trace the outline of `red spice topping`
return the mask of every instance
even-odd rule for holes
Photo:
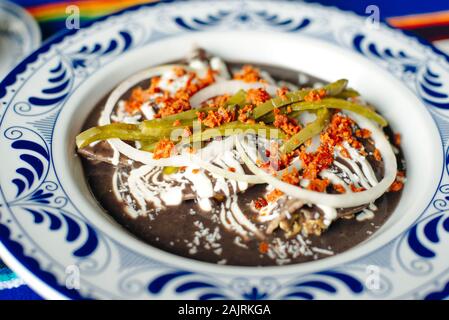
[[[275,119],[273,123],[274,126],[283,130],[286,134],[290,136],[295,134],[301,130],[301,128],[297,121],[297,120],[290,118],[284,114],[280,114],[278,109],[275,109]]]
[[[267,194],[266,196],[266,200],[269,202],[273,202],[275,201],[284,194],[283,192],[277,189],[274,189],[274,190]]]
[[[317,179],[311,179],[307,188],[310,190],[320,192],[325,192],[327,187],[329,184],[329,180],[327,179],[321,179],[315,178]]]
[[[224,106],[226,102],[227,102],[230,97],[229,94],[225,94],[223,95],[217,96],[212,99],[212,101],[208,103],[209,108],[210,107],[217,108],[221,106]]]
[[[279,97],[283,100],[287,100],[288,99],[287,94],[290,90],[286,87],[284,87],[277,89],[276,94]]]
[[[230,167],[229,166],[228,171],[232,172],[236,172],[236,169],[234,167]]]
[[[270,99],[271,99],[271,97],[267,91],[265,89],[261,88],[256,88],[254,89],[249,89],[247,92],[247,100],[256,106],[261,104],[265,102]]]
[[[353,135],[354,120],[340,114],[334,114],[327,129],[320,135],[321,144],[314,153],[306,153],[304,145],[301,149],[300,154],[304,170],[303,171],[303,177],[309,179],[316,179],[321,171],[329,167],[334,162],[334,149],[337,145],[340,148],[342,155],[350,158],[348,151],[341,145],[345,141],[355,148],[356,148],[363,152],[362,145]]]
[[[187,72],[184,68],[179,66],[175,66],[173,69],[174,74],[178,77],[185,76],[183,75],[187,74]]]
[[[342,146],[340,146],[340,153],[341,153],[343,157],[350,159],[351,159],[351,157],[347,149]]]
[[[169,139],[163,138],[156,144],[155,149],[153,154],[153,158],[156,159],[166,158],[170,157],[171,154],[175,146],[173,142]]]
[[[405,176],[405,172],[401,171],[398,171],[395,180],[390,187],[389,191],[396,192],[402,190],[404,183],[403,183]]]
[[[377,149],[375,149],[373,153],[373,155],[376,161],[381,161],[382,159],[382,157],[380,151]]]
[[[190,127],[186,126],[185,128],[184,126],[183,135],[184,137],[188,137],[192,135],[192,131],[191,131]]]
[[[358,129],[357,131],[356,129],[355,135],[356,137],[366,139],[370,137],[371,135],[371,134],[370,130],[366,129]]]
[[[175,126],[180,126],[181,125],[181,121],[178,119],[179,120],[175,120],[172,125]]]
[[[139,110],[143,103],[149,98],[150,94],[142,89],[143,88],[139,87],[133,90],[129,99],[125,104],[125,110],[130,114],[132,114]]]
[[[333,187],[335,191],[341,194],[346,193],[346,191],[344,187],[340,184],[333,184]]]
[[[304,148],[301,149],[300,156],[304,168],[303,173],[303,177],[309,179],[316,179],[321,171],[329,167],[333,163],[334,159],[333,153],[333,149],[331,146],[322,144],[318,148],[316,152],[310,153],[306,153]]]
[[[295,168],[294,167],[291,171],[287,171],[287,169],[282,175],[282,181],[294,185],[299,185],[300,179],[298,170]]]
[[[259,210],[264,207],[268,205],[268,203],[266,199],[262,197],[260,197],[255,200],[254,201],[254,207],[258,210]]]
[[[156,98],[156,103],[162,103],[165,107],[160,108],[155,116],[157,118],[179,113],[185,111],[190,110],[191,108],[189,100],[191,96],[200,90],[209,85],[215,82],[215,71],[209,68],[204,78],[200,78],[193,72],[188,72],[184,69],[175,67],[175,75],[180,76],[189,75],[185,86],[177,91],[173,96],[168,93],[170,92],[163,92],[163,96]]]
[[[321,99],[322,98],[326,96],[326,92],[324,89],[321,89],[317,90],[312,90],[304,97],[304,101],[311,102],[316,101],[320,101]]]
[[[265,155],[266,157],[270,157],[271,153],[270,150],[266,149],[265,151]]]
[[[361,192],[367,190],[363,187],[357,187],[353,184],[350,185],[352,191],[355,192]]]
[[[263,254],[266,254],[268,252],[269,248],[269,244],[266,242],[261,242],[259,245],[259,252]]]
[[[247,104],[242,108],[238,110],[238,120],[241,122],[246,123],[249,121],[247,120],[252,120],[254,119],[249,119],[252,109],[253,111],[254,107],[252,104]]]
[[[396,192],[400,191],[401,190],[402,190],[404,184],[402,183],[404,182],[396,181],[395,181],[390,187],[389,191]]]
[[[211,128],[219,126],[224,123],[227,123],[235,120],[235,111],[233,110],[227,110],[223,107],[220,107],[216,110],[209,110],[207,116],[206,116],[202,113],[198,113],[198,118],[201,123],[206,126]]]
[[[396,146],[400,146],[401,142],[401,134],[397,133],[394,136],[394,143]]]

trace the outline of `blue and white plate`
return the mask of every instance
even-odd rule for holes
[[[0,85],[0,152],[1,158],[0,193],[0,255],[35,289],[46,298],[95,298],[284,299],[295,298],[304,299],[443,298],[449,296],[449,188],[447,143],[449,135],[449,58],[429,45],[382,24],[367,23],[363,18],[331,8],[295,2],[271,1],[192,1],[148,4],[115,14],[78,31],[73,30],[54,38],[23,61]],[[191,260],[160,251],[134,238],[104,214],[90,194],[82,173],[79,159],[74,156],[74,139],[92,106],[124,78],[146,67],[179,58],[189,51],[195,43],[228,59],[269,63],[305,71],[327,80],[344,77],[384,114],[401,134],[408,167],[408,180],[400,202],[392,217],[371,238],[347,252],[321,260],[299,265],[262,268],[221,266]]]
[[[11,2],[1,0],[0,3],[0,80],[27,55],[40,46],[41,36],[39,28],[35,20],[25,10]]]

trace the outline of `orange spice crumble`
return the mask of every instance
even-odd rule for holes
[[[287,94],[290,90],[286,87],[284,87],[277,89],[276,94],[279,97],[283,100],[287,100],[288,99]],[[291,110],[291,107],[290,108]]]
[[[273,202],[275,201],[284,194],[283,192],[277,189],[274,189],[274,190],[267,194],[266,196],[266,200],[269,202]]]
[[[323,192],[325,192],[327,187],[329,184],[329,180],[327,179],[321,179],[315,178],[317,179],[311,179],[307,188],[312,191]]]
[[[251,83],[252,82],[266,82],[262,77],[260,73],[259,69],[256,68],[250,65],[244,65],[241,69],[241,70],[234,74],[233,78],[236,80],[241,80],[245,82]]]
[[[335,191],[341,194],[346,193],[346,191],[344,187],[340,184],[333,184],[333,187]]]
[[[265,89],[261,88],[253,88],[255,89],[251,89],[247,90],[247,100],[251,103],[257,106],[265,102],[270,99],[271,99],[271,97],[267,91]]]
[[[326,96],[326,92],[324,89],[320,89],[318,90],[312,90],[304,97],[304,101],[311,102],[315,101],[319,101],[324,97]]]
[[[279,109],[274,109],[275,117],[275,121],[274,119],[273,125],[278,128],[285,132],[288,136],[291,136],[297,133],[301,130],[301,127],[296,119],[290,118],[286,115],[285,114],[281,114]]]
[[[396,177],[395,181],[392,184],[389,189],[389,191],[396,192],[401,191],[404,185],[405,172],[403,171],[398,171]]]
[[[299,185],[300,179],[298,170],[296,168],[292,168],[292,170],[290,171],[286,170],[282,175],[282,181],[294,185]]]
[[[207,86],[215,82],[215,71],[208,69],[205,76],[202,78],[198,77],[195,72],[189,72],[185,69],[181,67],[174,67],[173,72],[176,77],[180,77],[187,76],[186,85],[173,94],[167,91],[163,90],[159,87],[161,77],[153,77],[150,82],[150,86],[146,89],[138,88],[134,89],[130,97],[125,105],[125,109],[128,113],[132,114],[141,108],[142,104],[150,98],[155,93],[161,94],[155,98],[155,102],[163,106],[156,112],[155,119],[185,111],[190,110],[191,108],[189,100],[192,95]]]
[[[371,135],[371,131],[367,129],[358,129],[357,131],[356,129],[355,135],[356,137],[366,139],[370,137]]]
[[[394,136],[394,143],[398,148],[401,144],[401,134],[397,133]]]
[[[380,151],[376,148],[373,153],[373,157],[374,157],[376,161],[381,161],[382,159],[382,157]]]
[[[269,249],[269,244],[266,242],[261,242],[259,245],[259,252],[263,254],[267,253]]]
[[[357,187],[353,184],[351,184],[350,187],[353,192],[361,192],[367,190],[363,187]]]
[[[198,120],[204,125],[210,128],[216,127],[221,125],[222,124],[230,122],[235,120],[236,116],[234,110],[227,110],[223,107],[220,107],[216,110],[209,110],[207,114],[207,115],[203,112],[199,112],[197,113],[198,117]]]
[[[262,197],[260,197],[255,200],[254,201],[254,207],[258,210],[259,210],[264,207],[268,205],[268,203],[266,199]]]
[[[251,104],[247,104],[242,108],[238,110],[238,120],[241,122],[246,123],[250,120],[255,120],[250,118],[251,113],[254,108],[255,107]]]

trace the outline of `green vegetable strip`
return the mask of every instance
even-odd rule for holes
[[[296,111],[309,110],[314,110],[319,109],[324,107],[327,108],[341,109],[351,111],[376,122],[380,125],[384,127],[388,125],[388,122],[381,116],[374,111],[365,106],[360,105],[344,100],[333,98],[325,98],[320,101],[308,102],[301,102],[295,103],[291,105],[292,110]]]
[[[347,89],[345,90],[344,90],[339,94],[334,97],[336,98],[343,99],[352,98],[360,96],[360,94],[356,91],[352,89]],[[267,123],[271,123],[274,122],[275,118],[273,110],[269,112],[257,120]],[[300,112],[291,112],[291,113],[287,115],[291,118],[295,118],[299,116]],[[281,114],[286,114],[286,108],[288,107],[281,107],[283,108],[279,108]]]
[[[193,120],[197,118],[197,113],[200,112],[207,112],[207,111],[215,109],[216,108],[208,107],[203,107],[205,108],[193,109],[179,113],[163,117],[162,119],[146,120],[149,122],[153,122],[157,120],[167,121],[168,122],[172,122],[172,123],[177,120],[183,121],[184,120]]]
[[[140,141],[141,145],[141,146],[140,150],[144,151],[153,152],[158,142],[158,140],[151,140],[149,141]]]
[[[252,131],[256,134],[261,133],[268,138],[273,138],[284,139],[285,135],[282,131],[274,127],[263,124],[247,124],[237,121],[233,121],[214,128],[207,129],[201,132],[196,132],[190,137],[190,141],[193,142],[205,141],[212,138],[219,136],[228,136],[241,133],[248,133]]]
[[[234,106],[242,107],[244,106],[246,102],[246,98],[247,94],[243,89],[241,89],[231,97],[228,100],[225,104],[225,107]]]
[[[215,128],[209,128],[201,132],[194,133],[190,138],[191,142],[205,141],[218,136],[227,136],[251,130],[257,134],[262,134],[269,138],[285,139],[285,135],[282,131],[272,126],[264,124],[273,122],[275,118],[273,108],[281,108],[280,113],[285,113],[288,104],[293,110],[288,116],[296,117],[305,110],[312,112],[317,111],[317,119],[288,140],[281,148],[282,152],[290,152],[323,129],[329,117],[328,108],[343,109],[357,113],[384,126],[388,124],[384,118],[369,108],[352,102],[337,98],[325,98],[319,101],[307,102],[302,100],[313,90],[300,90],[294,92],[286,93],[287,99],[279,97],[271,99],[253,110],[253,116],[264,123],[248,124],[237,121],[227,123]],[[158,140],[164,137],[170,138],[174,129],[182,129],[187,126],[192,127],[197,119],[197,112],[207,112],[216,108],[210,107],[189,110],[162,118],[144,121],[139,124],[113,123],[108,125],[91,128],[79,134],[76,139],[77,148],[82,148],[95,141],[116,138],[131,141],[139,141],[143,144],[141,150],[153,151]],[[326,90],[326,96],[333,96],[342,98],[355,97],[359,95],[357,91],[350,89],[345,89],[348,81],[343,79],[322,87]],[[226,102],[225,107],[243,107],[246,102],[246,94],[245,90],[240,90]],[[179,121],[178,126],[173,126],[174,121]]]
[[[114,123],[102,126],[93,127],[79,134],[76,138],[76,143],[79,149],[85,147],[91,143],[100,140],[106,140],[112,138],[118,138],[122,140],[132,141],[153,142],[164,137],[168,137],[172,134],[173,130],[178,129],[182,130],[188,124],[192,125],[192,121],[183,122],[180,126],[173,126],[171,121],[168,123],[162,120],[155,122],[145,121],[139,124]]]
[[[306,96],[312,91],[316,90],[320,90],[320,88],[316,89],[300,90],[297,91],[286,93],[286,97],[276,97],[265,102],[257,107],[253,111],[253,115],[256,120],[276,108],[280,108],[291,104],[296,102],[303,101]],[[327,85],[322,88],[326,91],[326,96],[334,96],[340,94],[346,87],[348,82],[345,78],[334,82]]]
[[[143,134],[146,134],[152,136],[166,136],[171,134],[172,130],[178,128],[191,127],[196,120],[192,119],[193,120],[175,120],[180,122],[175,126],[173,125],[174,121],[168,121],[164,119],[156,119],[154,120],[147,120],[140,123],[140,128]]]
[[[281,146],[280,151],[283,153],[289,153],[297,148],[306,141],[311,138],[320,133],[324,129],[327,124],[329,120],[330,114],[327,108],[323,108],[318,111],[316,120],[308,124],[301,130],[293,136]]]
[[[257,121],[261,121],[265,123],[272,123],[275,121],[275,117],[274,112],[271,111],[271,112],[265,115]],[[294,119],[298,117],[302,112],[303,111],[292,111],[292,112],[287,114],[285,108],[281,109],[280,110],[280,114],[286,114],[289,118],[293,118]]]
[[[174,174],[174,173],[178,172],[179,168],[180,167],[167,166],[163,168],[163,174],[166,175]]]

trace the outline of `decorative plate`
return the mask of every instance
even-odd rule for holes
[[[35,20],[24,10],[20,7],[7,1],[1,1],[0,4],[0,80],[28,54],[37,48],[40,44],[41,36],[39,28]]]
[[[394,298],[431,299],[446,298],[449,294],[449,258],[446,251],[449,238],[449,177],[447,141],[449,136],[449,58],[431,46],[383,24],[369,24],[361,17],[331,8],[295,2],[271,1],[202,1],[174,2],[155,3],[132,8],[102,19],[78,31],[72,30],[53,38],[16,67],[0,84],[0,152],[2,159],[0,182],[0,255],[36,291],[47,298],[248,299],[389,299]],[[178,257],[151,247],[134,238],[106,217],[90,194],[83,177],[79,160],[74,155],[74,138],[91,107],[123,79],[141,69],[177,58],[194,43],[200,44],[224,56],[291,66],[329,80],[345,77],[384,113],[397,131],[402,132],[409,177],[400,204],[386,224],[367,241],[344,253],[325,259],[299,265],[259,268],[219,266]]]

